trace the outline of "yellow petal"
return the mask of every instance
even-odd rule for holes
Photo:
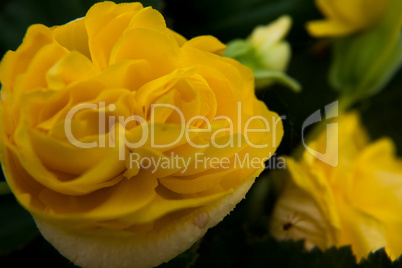
[[[99,73],[99,70],[95,68],[95,67],[90,60],[79,52],[73,51],[65,56],[58,62],[47,72],[46,77],[47,83],[49,88],[56,89],[60,89],[70,84],[71,83],[89,79],[93,77]]]
[[[85,56],[89,59],[91,58],[88,41],[88,35],[86,31],[85,24],[85,19],[80,18],[60,26],[55,26],[51,28],[55,39],[60,45],[64,47],[70,51],[77,51]]]
[[[163,32],[167,30],[165,21],[161,13],[151,7],[146,7],[138,12],[133,18],[130,23],[131,24],[127,27],[127,31],[129,30],[141,28],[145,29],[149,29]]]
[[[314,179],[309,179],[308,174],[306,171],[291,159],[286,159],[287,167],[288,167],[295,184],[306,192],[311,194],[316,201],[321,211],[325,215],[324,217],[330,224],[336,228],[340,228],[339,216],[336,210],[334,194],[333,194],[329,184],[326,179],[325,174],[316,172],[315,173]]]
[[[387,223],[387,228],[386,232],[388,244],[389,246],[386,250],[386,251],[389,255],[392,261],[393,261],[400,257],[402,250],[402,244],[399,242],[402,241],[402,235],[400,231],[402,226],[402,221],[395,221],[397,222]]]
[[[25,73],[20,76],[17,80],[15,84],[15,90],[18,91],[17,95],[18,97],[18,93],[28,92],[35,89],[47,87],[46,72],[52,68],[60,59],[62,57],[68,53],[67,50],[60,46],[58,43],[55,42],[50,44],[43,46],[35,55]]]
[[[40,213],[36,214],[40,217],[48,220],[48,221],[57,223],[62,226],[68,227],[69,221],[72,225],[77,221],[79,223],[85,222],[85,220],[93,221],[94,220],[105,221],[123,217],[124,215],[135,212],[143,207],[153,200],[155,196],[155,187],[158,185],[156,179],[142,176],[137,176],[128,180],[119,175],[118,183],[111,187],[106,187],[90,194],[80,196],[62,195],[59,193],[46,189],[41,192],[39,198],[46,206],[51,215]]]
[[[311,35],[318,37],[340,36],[345,36],[352,33],[358,29],[355,26],[341,23],[341,22],[336,21],[332,21],[328,20],[330,21],[313,21],[308,23],[307,25],[307,29]]]
[[[337,202],[338,208],[340,216],[342,228],[342,234],[338,245],[351,245],[353,251],[359,261],[363,258],[367,257],[370,252],[373,252],[383,247],[388,247],[385,234],[386,228],[380,221],[361,211],[355,209],[349,204],[347,200]]]
[[[31,131],[31,135],[34,148],[38,156],[45,165],[51,167],[55,170],[76,175],[80,175],[105,157],[108,150],[97,148],[83,150],[68,143],[61,143],[56,140],[49,137],[38,131]]]
[[[327,219],[326,207],[323,211],[322,206],[332,207],[336,205],[331,203],[327,204],[323,204],[317,203],[317,201],[311,193],[299,187],[292,182],[292,177],[284,171],[275,171],[274,176],[281,180],[286,179],[287,181],[286,187],[279,197],[277,201],[272,215],[272,219],[270,225],[270,232],[272,236],[279,240],[289,239],[298,240],[305,240],[305,247],[310,249],[316,246],[324,250],[338,242],[340,233],[340,225],[336,226],[332,221]],[[313,180],[307,174],[298,169],[300,176],[304,176],[304,180]]]
[[[71,260],[75,260],[76,264],[85,267],[117,267],[126,268],[135,266],[139,268],[146,267],[154,267],[173,258],[187,249],[206,233],[208,229],[214,226],[222,220],[235,206],[245,195],[251,186],[254,180],[250,179],[233,192],[219,199],[205,207],[196,210],[182,217],[168,223],[161,225],[159,231],[121,236],[108,236],[107,238],[97,235],[83,235],[79,233],[73,233],[48,224],[38,218],[34,218],[37,224],[44,237],[50,242],[65,256]],[[104,256],[99,259],[99,255]]]
[[[92,6],[85,17],[85,24],[88,35],[89,48],[92,60],[101,70],[108,66],[112,48],[130,23],[134,15],[142,9],[141,3],[127,3],[118,5],[112,2],[101,2],[103,3],[98,3]]]
[[[339,36],[344,36],[369,27],[376,23],[384,13],[389,1],[387,0],[382,1],[364,0],[356,0],[352,1],[344,0],[316,0],[316,3],[319,8],[326,16],[328,20],[314,21],[307,24],[308,31],[314,36],[320,37]]]
[[[187,39],[181,35],[174,31],[169,28],[168,27],[168,31],[170,31],[174,38],[177,42],[180,48],[182,46],[187,42]]]
[[[114,18],[126,12],[132,11],[133,12],[138,12],[143,8],[142,4],[138,2],[132,3],[115,4],[114,2],[108,1],[104,1],[106,2],[101,2],[94,5],[90,8],[85,17],[85,25],[87,29],[88,35],[90,38],[94,36],[98,33]]]
[[[44,46],[53,42],[52,34],[50,30],[43,25],[36,24],[29,27],[22,43],[20,47],[14,52],[8,52],[4,58],[1,63],[0,70],[0,75],[1,83],[5,85],[8,90],[12,90],[13,86],[16,76],[25,72],[31,64],[31,62],[36,55]]]
[[[220,176],[225,175],[220,173],[212,173],[214,174],[201,175],[194,178],[183,178],[167,177],[159,179],[160,183],[168,189],[177,193],[188,194],[196,193],[200,192],[205,191],[220,183]],[[232,170],[227,170],[222,173],[228,173],[232,172]]]
[[[139,106],[139,110],[138,112],[139,114],[143,108],[146,115],[151,113],[150,109],[152,103],[165,94],[171,90],[179,80],[189,77],[194,73],[194,69],[178,69],[173,72],[166,75],[153,80],[143,86],[137,91],[136,96],[137,102]]]
[[[179,48],[176,42],[167,35],[153,30],[138,28],[126,32],[114,49],[110,61],[111,64],[124,60],[147,60],[151,66],[153,71],[152,73],[154,78],[162,76],[171,72],[177,67],[180,61],[179,56]]]
[[[10,91],[12,91],[13,87],[12,83],[13,83],[14,78],[15,74],[13,74],[14,70],[15,67],[13,67],[17,58],[16,52],[8,50],[5,54],[2,59],[0,63],[0,79],[2,86],[2,99],[6,98],[5,97],[5,92]]]
[[[358,158],[353,191],[353,205],[368,214],[379,219],[383,222],[402,222],[402,216],[394,211],[402,211],[402,161],[396,160],[395,153],[395,146],[390,139],[382,139],[367,147]],[[382,157],[378,158],[379,154]]]
[[[52,172],[53,170],[48,170],[39,159],[31,142],[31,132],[21,124],[17,129],[13,137],[14,146],[9,141],[5,141],[6,147],[11,150],[21,164],[32,177],[37,182],[55,191],[66,194],[77,195],[87,194],[101,188],[115,184],[117,182],[110,179],[121,173],[125,167],[124,161],[119,161],[119,148],[111,148],[109,153],[93,166],[79,176],[74,176],[71,174],[60,172]],[[48,152],[55,154],[54,149],[55,144],[50,144]],[[46,138],[43,144],[48,145],[51,140]],[[58,149],[68,150],[62,148],[62,146],[58,146]],[[71,156],[71,151],[66,157]],[[24,150],[18,150],[22,146]]]
[[[147,61],[143,59],[137,60],[124,60],[112,65],[103,71],[99,76],[95,78],[89,82],[96,84],[100,84],[104,87],[116,87],[125,88],[133,91],[138,89],[147,82],[151,79],[151,66]]]

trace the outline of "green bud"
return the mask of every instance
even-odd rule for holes
[[[401,14],[402,6],[402,1],[398,0],[391,0],[386,13],[379,23],[373,27],[363,32],[335,40],[333,50],[334,57],[330,73],[330,84],[345,97],[354,101],[371,96],[381,91],[400,67],[402,63],[402,45],[401,30],[402,18]]]
[[[283,40],[291,27],[291,18],[288,16],[283,16],[267,26],[260,26],[256,27],[247,39],[237,39],[228,43],[224,56],[230,57],[235,59],[252,69],[254,73],[256,87],[257,89],[266,87],[275,83],[280,83],[298,92],[302,88],[296,81],[288,76],[284,73],[290,60],[291,50],[289,43]]]

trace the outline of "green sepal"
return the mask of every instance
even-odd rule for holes
[[[343,95],[356,100],[363,99],[373,95],[381,91],[400,67],[402,63],[402,43],[401,30],[402,18],[401,14],[402,6],[402,1],[398,0],[391,0],[386,13],[382,20],[376,26],[363,32],[350,36],[338,39],[334,41],[333,52],[334,57],[330,72],[330,82],[333,88],[338,91]]]

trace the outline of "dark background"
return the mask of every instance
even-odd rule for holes
[[[297,94],[281,86],[275,86],[257,93],[258,97],[267,103],[269,108],[287,117],[284,122],[285,136],[277,154],[288,154],[300,143],[301,125],[308,115],[337,99],[336,93],[331,90],[327,82],[328,70],[331,60],[330,41],[311,39],[304,28],[306,22],[321,17],[312,0],[164,0],[143,0],[144,5],[151,5],[162,12],[169,26],[187,38],[208,34],[216,36],[223,42],[248,36],[255,26],[269,23],[285,13],[293,17],[293,27],[287,39],[291,44],[293,56],[287,73],[303,85],[302,93]],[[371,255],[369,259],[357,265],[349,248],[333,249],[323,252],[316,250],[304,252],[301,242],[277,242],[267,235],[269,217],[275,198],[275,192],[271,181],[266,177],[268,171],[261,176],[248,194],[246,200],[239,204],[237,209],[215,228],[211,229],[203,239],[186,252],[162,267],[402,267],[401,262],[390,263],[383,250]],[[30,215],[19,206],[12,195],[1,195],[0,200],[0,267],[22,267],[27,264],[40,267],[75,267],[40,236]],[[28,26],[35,23],[40,23],[50,26],[61,24],[85,15],[86,11],[97,1],[83,0],[1,0],[0,5],[0,57],[9,49],[15,50],[20,44]],[[386,135],[392,137],[397,144],[399,156],[402,151],[402,108],[400,104],[402,93],[402,73],[400,70],[384,91],[369,99],[362,101],[354,106],[363,114],[363,120],[373,140]]]

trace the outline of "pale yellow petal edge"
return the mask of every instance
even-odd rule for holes
[[[207,230],[222,221],[225,216],[229,214],[244,197],[251,187],[255,179],[248,180],[234,191],[211,204],[205,207],[200,208],[182,218],[177,221],[173,222],[157,232],[133,235],[132,237],[96,236],[76,234],[64,231],[48,224],[36,218],[35,221],[42,235],[63,255],[77,265],[90,268],[115,267],[125,268],[126,267],[153,267],[168,261],[183,252],[189,248],[206,233]]]

